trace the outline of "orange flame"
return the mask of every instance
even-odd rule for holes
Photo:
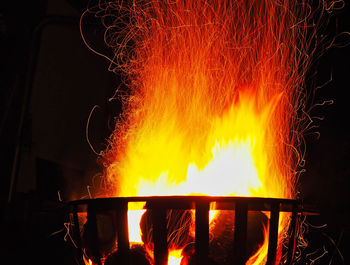
[[[286,198],[294,198],[295,171],[299,161],[299,155],[294,146],[298,135],[297,113],[301,94],[300,87],[308,63],[306,41],[307,5],[296,1],[245,0],[227,1],[216,0],[210,1],[202,0],[166,1],[133,1],[133,5],[127,9],[120,5],[119,12],[129,14],[128,34],[122,43],[117,44],[115,53],[121,67],[130,78],[131,95],[125,106],[124,118],[118,123],[105,156],[107,163],[106,176],[114,185],[113,196],[184,195],[192,194],[250,196]],[[267,238],[265,243],[249,264],[259,264],[266,255]],[[286,228],[288,221],[286,216],[281,216],[280,233]],[[141,214],[129,213],[130,224],[134,214],[137,222],[141,219]],[[131,39],[134,46],[131,53],[127,48]],[[130,240],[140,241],[139,237],[130,235]],[[131,225],[128,230],[136,230]]]

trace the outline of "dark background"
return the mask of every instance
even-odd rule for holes
[[[12,259],[12,264],[74,264],[73,251],[70,243],[64,241],[65,231],[62,226],[67,220],[64,210],[59,202],[58,190],[62,200],[66,201],[94,195],[94,186],[98,185],[100,166],[96,161],[98,156],[92,151],[86,139],[86,126],[90,112],[95,105],[99,106],[92,114],[89,126],[89,139],[97,152],[104,149],[114,121],[121,109],[119,100],[109,101],[120,82],[120,77],[108,71],[109,62],[93,53],[84,45],[79,32],[79,17],[87,5],[84,1],[39,0],[35,1],[2,1],[0,8],[0,45],[1,73],[0,124],[1,186],[2,224],[5,255]],[[330,48],[313,65],[307,76],[307,86],[312,87],[323,86],[316,91],[314,104],[333,99],[334,104],[314,107],[310,115],[324,120],[315,119],[314,125],[319,127],[310,130],[306,136],[306,157],[305,171],[300,177],[300,196],[304,202],[320,210],[321,215],[308,217],[305,237],[309,244],[302,253],[300,264],[307,264],[324,254],[315,264],[350,264],[350,246],[349,195],[350,181],[350,147],[348,97],[350,65],[350,47]],[[83,22],[84,37],[97,50],[111,56],[103,41],[103,30],[98,21],[89,15]],[[350,30],[350,16],[349,5],[327,16],[329,23],[322,31],[331,38],[341,32]],[[335,42],[342,45],[348,41],[344,35]]]

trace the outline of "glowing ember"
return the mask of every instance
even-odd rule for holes
[[[173,250],[175,251],[170,251],[169,255],[168,264],[169,265],[180,265],[182,257],[182,250]]]
[[[118,123],[105,156],[107,166],[106,175],[115,188],[112,192],[113,196],[178,195],[201,194],[209,195],[273,197],[278,198],[294,198],[295,171],[298,163],[298,153],[294,146],[298,136],[297,111],[299,107],[300,87],[307,66],[306,45],[306,5],[292,0],[283,2],[266,0],[253,1],[239,0],[233,1],[205,0],[167,1],[136,1],[131,8],[124,8],[122,4],[118,6],[120,13],[129,15],[128,34],[123,42],[116,46],[116,58],[120,58],[120,68],[129,75],[131,95],[125,106],[124,118]],[[141,236],[135,228],[141,219],[142,211],[129,211],[129,225],[130,241],[141,242]],[[267,251],[267,237],[265,242],[248,263],[257,265],[265,258]],[[178,264],[181,259],[181,249],[175,249],[169,257],[169,264]],[[288,224],[287,216],[281,216],[281,234]],[[133,42],[134,48],[131,53],[127,48],[130,38]]]

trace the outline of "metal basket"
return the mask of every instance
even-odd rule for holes
[[[159,196],[155,197],[125,197],[103,198],[73,201],[69,203],[73,232],[73,236],[77,249],[77,258],[79,263],[84,264],[81,232],[82,228],[77,216],[81,213],[86,213],[92,239],[92,251],[98,265],[102,265],[100,245],[98,238],[97,219],[97,214],[103,212],[112,212],[116,213],[118,217],[115,231],[110,233],[115,233],[117,239],[117,247],[119,256],[123,257],[123,264],[130,265],[130,252],[128,232],[128,202],[146,202],[146,209],[152,213],[154,256],[154,265],[166,265],[168,261],[167,235],[166,214],[168,210],[193,210],[195,213],[195,229],[194,256],[196,265],[204,265],[208,263],[209,245],[209,212],[211,203],[216,203],[216,210],[231,210],[234,215],[234,229],[232,256],[232,264],[238,265],[245,264],[247,258],[247,221],[248,211],[261,211],[270,212],[268,235],[268,251],[266,264],[271,265],[275,264],[278,240],[279,216],[280,212],[289,212],[291,216],[289,231],[288,249],[286,255],[285,264],[292,264],[294,257],[297,234],[297,228],[299,221],[299,216],[303,212],[299,202],[295,200],[283,199],[246,197],[222,197],[200,196]]]

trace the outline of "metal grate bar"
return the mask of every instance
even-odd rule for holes
[[[209,202],[197,201],[195,211],[195,260],[197,265],[203,265],[207,264],[208,260],[209,244]]]
[[[99,248],[98,230],[97,226],[96,207],[94,203],[90,203],[88,206],[87,215],[87,223],[90,237],[89,240],[91,244],[91,251],[96,260],[96,261],[98,265],[102,265],[101,260],[101,258]]]
[[[151,203],[149,208],[151,212],[151,216],[153,225],[153,232],[154,254],[154,265],[167,265],[168,259],[167,235],[167,228],[166,209],[157,203]]]
[[[83,264],[83,252],[81,242],[80,229],[78,217],[78,209],[77,205],[73,205],[72,207],[73,219],[73,230],[74,242],[76,247],[77,253],[76,258],[77,256],[78,262],[79,264]]]
[[[287,263],[285,264],[292,264],[294,258],[296,242],[296,235],[297,223],[298,207],[297,203],[294,203],[293,206],[291,221],[290,227],[291,229],[289,240],[288,249],[287,259]]]
[[[276,261],[276,257],[278,240],[278,236],[279,216],[279,203],[272,203],[271,206],[271,213],[269,225],[269,238],[268,253],[266,265],[274,265]]]
[[[120,254],[125,265],[129,265],[130,263],[129,243],[128,226],[128,213],[127,215],[128,207],[128,202],[126,201],[118,201],[116,207],[117,214],[118,218],[117,229],[118,247],[118,251]]]
[[[234,248],[232,254],[232,264],[239,265],[244,265],[246,261],[247,257],[247,217],[248,207],[247,203],[243,202],[237,202],[235,207],[235,211],[234,244]]]

